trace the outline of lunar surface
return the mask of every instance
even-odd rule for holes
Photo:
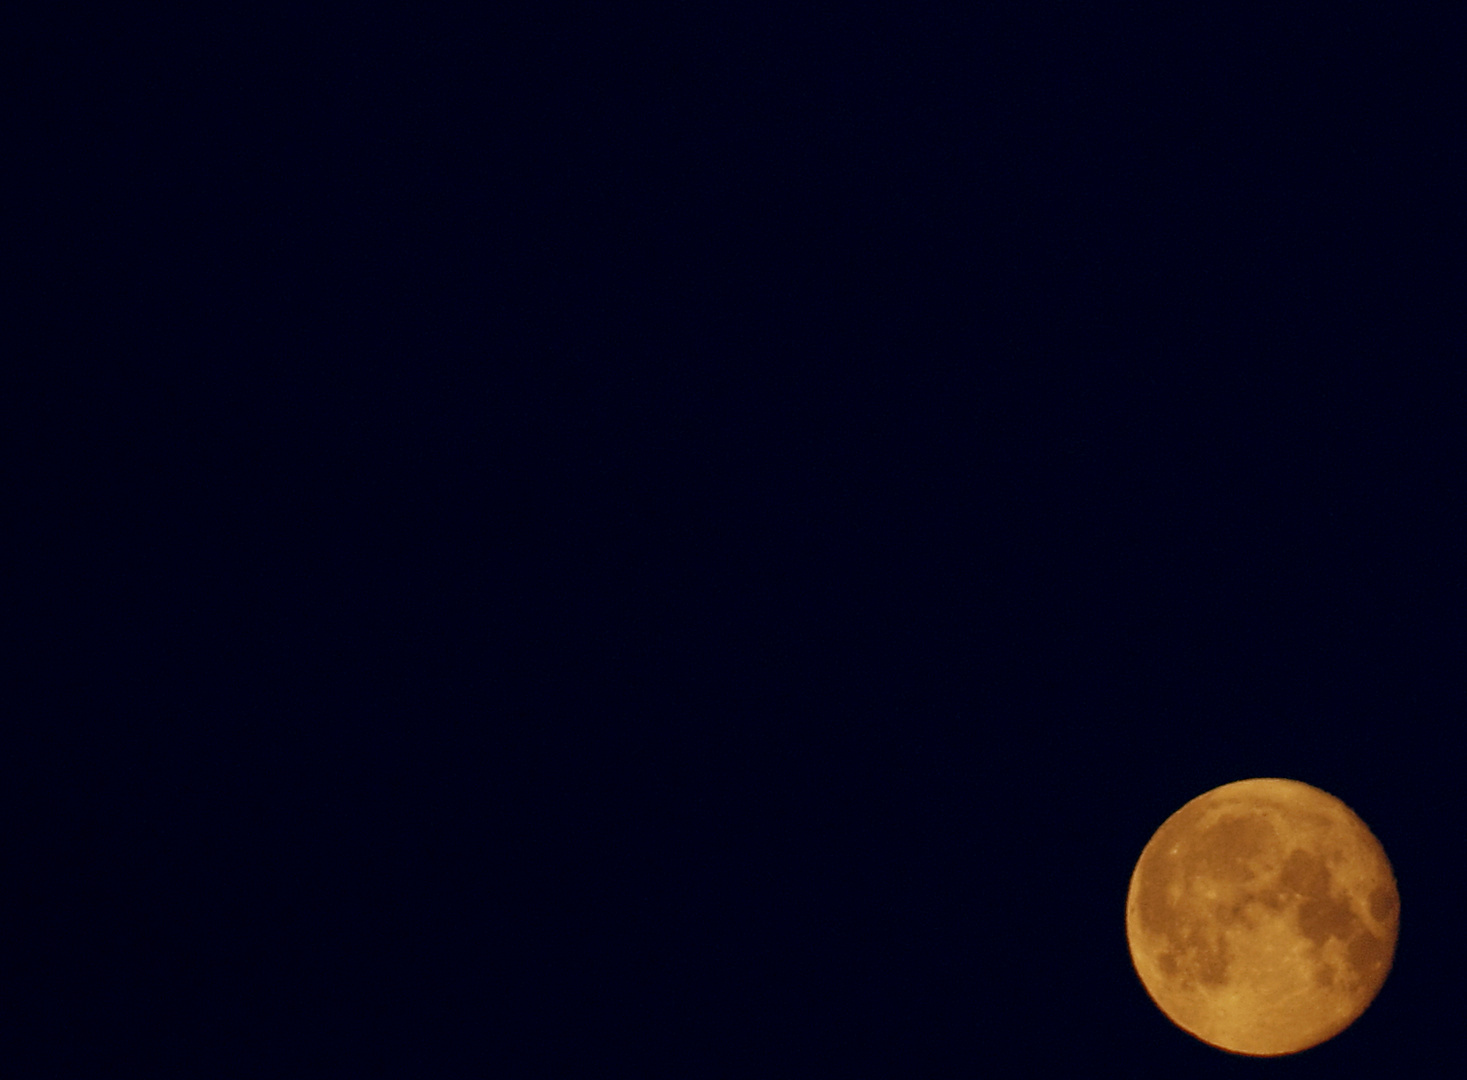
[[[1211,1045],[1240,1054],[1271,1056],[1301,1051],[1333,1037],[1359,1017],[1375,997],[1392,966],[1400,905],[1393,873],[1382,846],[1362,821],[1341,800],[1307,784],[1285,779],[1254,779],[1227,784],[1191,800],[1163,823],[1144,849],[1132,875],[1127,902],[1127,936],[1134,965],[1150,997],[1175,1024]]]

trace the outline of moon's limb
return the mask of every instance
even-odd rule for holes
[[[1338,799],[1308,785],[1289,780],[1263,779],[1231,783],[1197,797],[1169,818],[1147,844],[1132,875],[1127,906],[1127,935],[1136,970],[1155,1003],[1179,1026],[1206,1042],[1240,1054],[1273,1055],[1296,1052],[1331,1038],[1355,1020],[1373,1000],[1388,973],[1394,953],[1399,906],[1394,878],[1382,847],[1363,822]]]

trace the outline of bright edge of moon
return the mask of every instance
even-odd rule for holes
[[[1127,938],[1135,969],[1152,1000],[1176,1025],[1208,1044],[1242,1055],[1275,1056],[1306,1050],[1339,1034],[1364,1012],[1383,985],[1393,960],[1399,920],[1399,898],[1393,873],[1382,846],[1364,823],[1339,798],[1299,781],[1269,778],[1232,782],[1196,797],[1167,819],[1145,846],[1130,880],[1126,913]]]

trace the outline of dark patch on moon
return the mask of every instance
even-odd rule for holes
[[[1250,862],[1265,851],[1268,843],[1275,833],[1272,827],[1265,819],[1255,815],[1241,815],[1223,818],[1199,835],[1192,850],[1188,852],[1187,862],[1195,869],[1205,869],[1208,875],[1223,881],[1244,882],[1252,879],[1255,875]]]
[[[1168,903],[1167,891],[1171,881],[1171,865],[1159,852],[1153,851],[1146,854],[1139,878],[1141,886],[1137,898],[1138,912],[1143,928],[1152,933],[1171,936],[1176,922],[1176,914]]]
[[[1199,942],[1195,970],[1200,981],[1212,985],[1221,985],[1227,982],[1228,957],[1224,942],[1220,940],[1214,942]]]
[[[1331,877],[1330,871],[1320,857],[1301,849],[1294,849],[1288,856],[1280,875],[1281,885],[1305,897],[1322,898],[1329,896]]]
[[[1210,985],[1221,985],[1226,982],[1230,956],[1225,939],[1209,935],[1206,928],[1193,922],[1179,939],[1176,934],[1169,937],[1176,949],[1191,958],[1188,974],[1194,976],[1197,980]]]
[[[1273,886],[1259,888],[1251,897],[1273,912],[1281,911],[1287,905],[1281,888]]]
[[[1342,900],[1308,898],[1301,903],[1298,914],[1298,926],[1300,933],[1316,944],[1321,945],[1331,936],[1345,940],[1350,938],[1357,928],[1358,922],[1351,913],[1348,903]]]
[[[1393,927],[1396,923],[1399,912],[1399,899],[1394,889],[1381,885],[1375,887],[1369,895],[1368,901],[1371,914],[1382,926]]]
[[[1362,931],[1350,941],[1348,948],[1349,962],[1356,972],[1363,977],[1370,977],[1383,968],[1389,962],[1391,950],[1378,938],[1367,931]]]

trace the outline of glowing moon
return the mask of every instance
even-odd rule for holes
[[[1285,779],[1251,779],[1225,785],[1194,798],[1164,822],[1143,850],[1132,876],[1127,901],[1127,935],[1133,963],[1151,998],[1175,1024],[1209,1044],[1240,1054],[1271,1056],[1303,1051],[1336,1035],[1362,1014],[1379,991],[1391,967],[1397,935],[1399,899],[1391,867],[1377,838],[1343,802],[1315,787]]]

